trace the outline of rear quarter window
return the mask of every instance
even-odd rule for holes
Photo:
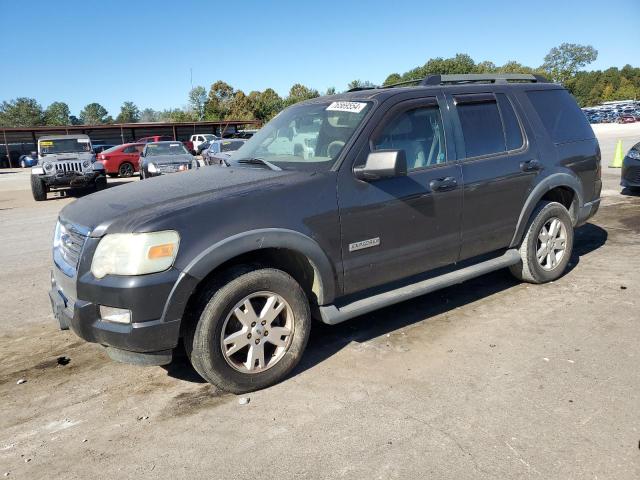
[[[560,144],[590,139],[594,138],[594,134],[586,117],[569,92],[563,89],[549,90],[528,91],[527,96],[555,145]]]

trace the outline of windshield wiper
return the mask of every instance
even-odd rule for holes
[[[265,165],[266,166],[272,170],[277,171],[281,171],[282,169],[276,165],[263,159],[263,158],[256,157],[254,158],[249,158],[237,160],[238,163],[247,164],[261,165]]]

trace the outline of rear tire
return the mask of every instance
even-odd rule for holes
[[[33,197],[35,201],[43,201],[47,200],[47,188],[45,184],[39,177],[32,175],[31,178],[31,188]]]
[[[118,175],[121,177],[126,178],[132,177],[135,171],[134,167],[131,163],[127,162],[123,162],[119,167],[118,171]]]
[[[311,318],[308,300],[300,285],[288,274],[280,270],[267,268],[255,270],[250,267],[238,267],[212,284],[202,292],[192,313],[194,321],[185,333],[184,340],[186,350],[194,368],[204,379],[223,390],[239,394],[261,389],[277,383],[299,363],[308,340],[311,326]],[[269,320],[269,310],[266,305],[273,299],[273,306],[280,308],[273,320]],[[229,337],[237,335],[238,340],[229,343]],[[263,351],[259,359],[253,353]],[[251,310],[246,309],[248,299]]]
[[[118,173],[109,173],[109,175],[108,173],[109,177],[113,178],[117,178],[118,177]]]
[[[574,233],[572,221],[568,211],[562,204],[555,202],[544,202],[540,203],[534,212],[519,250],[522,260],[517,264],[510,267],[510,271],[516,278],[531,283],[537,284],[549,282],[557,279],[563,274],[571,257],[574,237]]]

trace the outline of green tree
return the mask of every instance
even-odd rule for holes
[[[334,95],[336,94],[336,90],[335,87],[328,87],[325,93],[326,96],[332,95]]]
[[[386,86],[398,83],[402,81],[402,76],[397,73],[393,73],[388,76],[387,77],[383,83],[384,86]]]
[[[0,105],[0,126],[11,127],[22,127],[39,126],[44,124],[44,113],[40,104],[34,98],[21,97],[8,101],[3,101]]]
[[[45,124],[50,126],[65,125],[71,125],[70,114],[70,110],[68,106],[65,102],[54,102],[48,106],[44,112],[44,120]]]
[[[205,118],[208,120],[219,120],[225,118],[229,110],[230,104],[234,91],[233,87],[225,82],[219,80],[211,85],[205,107]]]
[[[297,83],[291,87],[288,96],[285,101],[286,106],[287,106],[306,100],[314,98],[319,97],[319,93],[317,90],[311,89],[301,84]]]
[[[593,47],[589,45],[583,45],[568,43],[564,43],[559,46],[552,48],[545,57],[542,67],[550,78],[554,81],[564,84],[572,77],[583,67],[595,61],[598,55],[598,51]]]
[[[225,119],[250,120],[254,119],[254,115],[252,110],[251,99],[241,90],[237,90],[230,100],[228,106],[228,110],[225,116]]]
[[[189,104],[198,119],[199,120],[203,119],[205,114],[205,107],[207,100],[207,93],[204,87],[200,86],[196,86],[190,90],[189,95]]]
[[[364,81],[357,79],[350,82],[349,83],[347,89],[349,90],[357,88],[371,88],[376,86],[371,82],[369,81]]]
[[[86,105],[81,111],[79,117],[82,124],[87,125],[94,125],[108,123],[108,112],[103,106],[98,103],[93,103]]]
[[[150,108],[147,108],[143,109],[140,115],[140,121],[143,122],[155,122],[159,121],[159,112],[156,111]]]
[[[265,122],[271,119],[283,108],[284,104],[283,100],[272,88],[267,88],[267,89],[257,94],[253,106],[253,112],[255,119]]]
[[[125,101],[120,108],[120,112],[116,119],[117,123],[137,123],[140,119],[140,112],[137,106],[133,102],[129,101]]]

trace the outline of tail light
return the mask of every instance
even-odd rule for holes
[[[98,157],[102,160],[107,160],[107,156],[106,156],[102,154]]]

